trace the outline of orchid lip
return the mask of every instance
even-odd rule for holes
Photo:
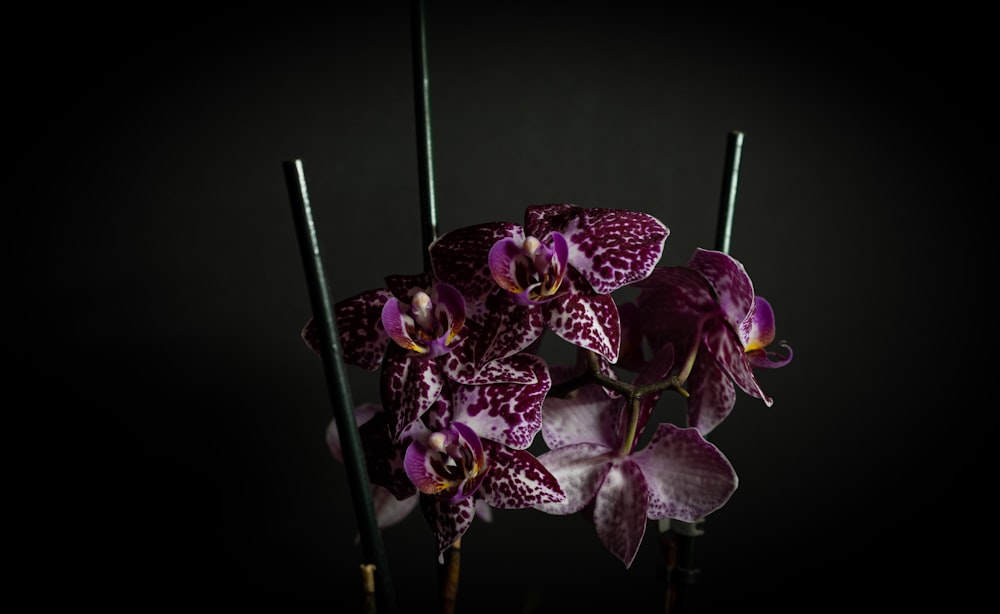
[[[419,355],[435,358],[451,351],[460,339],[459,333],[465,325],[465,300],[457,289],[445,283],[437,283],[429,293],[422,290],[415,292],[409,305],[394,297],[389,299],[382,308],[381,317],[383,327],[390,338],[398,345]]]
[[[488,259],[490,271],[497,285],[513,295],[519,304],[529,305],[547,302],[557,294],[564,279],[569,257],[569,248],[565,237],[560,232],[551,232],[549,238],[551,245],[547,245],[534,236],[529,236],[519,243],[516,239],[508,237],[496,242],[491,248]]]

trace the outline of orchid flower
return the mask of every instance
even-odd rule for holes
[[[585,511],[594,523],[600,540],[609,551],[630,567],[644,536],[648,520],[670,518],[692,522],[702,518],[725,504],[737,487],[737,477],[728,459],[694,428],[682,428],[666,423],[659,424],[645,448],[636,451],[640,434],[659,395],[649,395],[630,401],[609,397],[601,386],[589,383],[569,398],[548,397],[543,407],[543,437],[550,450],[537,458],[559,482],[566,494],[564,501],[540,504],[533,507],[547,513],[564,515]],[[659,379],[672,365],[672,350],[669,345],[652,364],[656,367],[641,372],[634,382],[638,385]],[[622,426],[637,420],[638,429],[635,433]]]
[[[776,368],[788,364],[792,358],[791,348],[781,341],[787,355],[782,356],[768,349],[775,338],[775,318],[769,301],[755,295],[752,283],[742,264],[723,252],[697,249],[686,266],[658,268],[647,278],[636,285],[640,290],[636,300],[638,317],[633,320],[654,349],[671,343],[677,356],[682,358],[681,377],[689,394],[687,401],[688,423],[705,436],[727,417],[735,403],[735,384],[749,395],[762,399],[768,407],[774,400],[762,390],[754,374],[754,368]]]
[[[434,274],[442,281],[456,286],[465,298],[472,315],[487,327],[488,334],[481,336],[476,361],[483,362],[520,352],[534,343],[547,328],[568,342],[595,352],[614,364],[618,356],[620,336],[617,307],[610,293],[648,276],[660,258],[669,230],[656,218],[643,213],[616,209],[584,208],[569,204],[552,204],[527,207],[524,226],[501,222],[476,225],[455,230],[438,238],[429,248]]]
[[[434,532],[439,550],[439,561],[443,560],[443,554],[469,527],[476,514],[483,515],[489,507],[512,509],[559,501],[565,496],[556,480],[527,449],[541,427],[541,404],[549,385],[547,378],[541,388],[522,390],[531,386],[503,385],[457,386],[452,391],[449,383],[445,394],[418,420],[412,421],[398,439],[393,436],[394,427],[386,412],[381,412],[361,427],[362,446],[372,481],[383,486],[398,499],[404,501],[416,496],[423,514]],[[511,413],[502,410],[512,408],[519,410]]]
[[[456,289],[446,284],[438,284],[427,274],[386,276],[386,288],[366,291],[339,302],[333,307],[344,361],[369,371],[378,371],[388,347],[393,341],[414,353],[437,357],[451,349],[458,343],[465,318],[465,303]],[[321,342],[317,321],[310,317],[299,334],[306,345],[319,355]]]

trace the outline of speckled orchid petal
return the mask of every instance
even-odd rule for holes
[[[483,321],[483,333],[477,338],[476,353],[476,364],[481,365],[491,361],[513,355],[527,348],[541,336],[545,329],[545,317],[543,311],[532,306],[520,304],[507,292],[499,292],[488,297],[485,304],[489,308],[488,315]]]
[[[718,304],[725,314],[727,320],[735,330],[739,330],[752,308],[754,301],[754,291],[752,283],[742,263],[722,252],[697,248],[688,263],[688,267],[702,275],[713,288]]]
[[[446,375],[455,382],[471,385],[502,383],[534,384],[543,379],[549,379],[543,368],[540,373],[536,356],[528,354],[515,354],[507,357],[494,359],[478,367],[470,354],[474,342],[463,344],[448,356],[443,358],[440,362]]]
[[[371,290],[341,301],[334,306],[334,313],[344,361],[369,371],[377,371],[390,340],[382,325],[381,314],[384,305],[391,295],[387,290]],[[320,355],[321,338],[316,319],[310,318],[301,331],[301,336],[307,346]]]
[[[478,304],[485,300],[488,295],[496,290],[496,283],[489,269],[489,253],[495,243],[506,238],[511,238],[520,245],[524,239],[523,229],[519,225],[507,222],[496,222],[465,227],[447,232],[434,241],[428,248],[434,274],[438,280],[455,286],[469,303]]]
[[[420,509],[434,533],[439,553],[438,562],[443,564],[443,555],[468,529],[475,517],[476,511],[476,504],[474,498],[468,498],[453,502],[445,498],[432,495],[421,494],[419,498]]]
[[[646,479],[649,495],[649,504],[647,515],[649,519],[673,518],[688,522],[693,522],[722,507],[737,488],[738,478],[731,464],[718,448],[708,441],[694,428],[680,428],[672,424],[664,423],[659,425],[648,445],[641,451],[629,457],[641,468]]]
[[[705,347],[701,350],[710,354],[733,382],[749,395],[762,399],[768,407],[773,406],[773,399],[762,390],[747,359],[742,343],[735,332],[730,328],[717,321],[707,325],[704,333]]]
[[[665,267],[656,269],[647,279],[635,285],[640,289],[636,302],[643,331],[648,337],[652,347],[657,348],[669,343],[673,344],[679,360],[683,360],[700,340],[698,321],[704,314],[719,311],[710,285],[701,274],[683,267]]]
[[[569,264],[583,275],[595,292],[606,295],[624,286],[647,277],[661,258],[669,231],[663,223],[653,216],[644,213],[620,209],[584,208],[573,205],[558,204],[554,205],[538,205],[529,207],[525,217],[525,233],[544,239],[550,231],[559,231],[565,236],[569,247]]]
[[[599,444],[611,450],[616,444],[615,429],[617,411],[621,404],[620,400],[609,397],[601,386],[593,384],[587,384],[575,390],[569,398],[562,398],[551,396],[546,397],[542,409],[542,438],[549,449],[555,449],[578,443],[586,443]],[[567,381],[575,375],[575,370],[563,366],[551,367],[553,380],[557,382]]]
[[[409,304],[416,293],[422,291],[426,292],[430,288],[434,286],[435,280],[432,274],[428,273],[420,273],[418,274],[400,275],[398,274],[384,276],[385,287],[392,295],[404,303]]]
[[[551,231],[562,231],[573,219],[581,214],[583,208],[572,204],[558,203],[551,204],[532,205],[526,208],[524,219],[524,226],[526,234],[542,238],[546,238]]]
[[[599,354],[612,363],[617,362],[620,340],[620,326],[617,309],[614,299],[607,295],[590,295],[574,293],[569,293],[556,298],[546,306],[547,325],[553,332],[566,341]]]
[[[561,515],[571,514],[579,511],[592,501],[601,487],[608,472],[611,468],[611,460],[614,450],[601,444],[589,443],[580,443],[548,451],[538,456],[538,460],[557,481],[567,497],[563,501],[535,504],[534,508],[547,513]]]
[[[730,414],[736,402],[736,389],[732,381],[714,360],[696,361],[685,386],[689,394],[686,405],[687,425],[696,429],[704,436],[708,434]]]
[[[359,434],[369,477],[372,483],[386,488],[400,501],[416,494],[417,490],[406,474],[404,468],[404,447],[394,442],[391,431],[395,421],[388,412],[379,411],[369,420],[359,427]]]
[[[646,359],[645,337],[641,319],[641,314],[637,304],[628,300],[617,305],[621,330],[621,338],[617,365],[625,369],[635,372],[639,371]]]
[[[521,509],[543,504],[557,503],[565,499],[565,494],[554,476],[529,452],[522,450],[514,450],[495,442],[485,441],[490,465],[490,472],[482,486],[481,492],[485,499],[491,506],[502,509]]]
[[[483,438],[498,442],[515,449],[527,449],[542,426],[542,404],[551,385],[544,362],[541,358],[525,356],[537,361],[538,382],[531,384],[514,384],[502,383],[471,386],[456,385],[452,396],[454,419],[467,424]]]
[[[396,418],[392,436],[397,440],[403,429],[411,422],[417,419],[438,400],[444,385],[444,377],[437,362],[407,355],[403,349],[393,345],[388,351],[381,372],[381,394],[383,406]]]
[[[648,493],[646,480],[641,469],[629,460],[624,460],[612,464],[594,501],[592,517],[600,540],[610,552],[624,562],[627,569],[631,566],[645,533],[647,522]]]

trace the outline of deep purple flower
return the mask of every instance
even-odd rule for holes
[[[479,337],[476,358],[479,363],[523,351],[538,339],[546,327],[570,343],[594,351],[612,363],[617,361],[620,337],[617,307],[610,293],[647,276],[659,260],[669,231],[659,220],[647,214],[619,209],[583,208],[569,204],[552,204],[527,207],[524,226],[508,223],[489,223],[457,229],[440,237],[429,247],[434,274],[442,281],[456,286],[466,299],[469,316],[483,324],[487,333]]]
[[[741,263],[722,252],[697,249],[686,266],[658,268],[636,286],[641,288],[636,300],[638,311],[635,321],[654,349],[671,343],[682,371],[688,371],[685,386],[690,395],[687,401],[688,424],[706,435],[728,416],[735,402],[735,384],[748,394],[761,399],[770,407],[774,400],[762,390],[754,374],[754,368],[776,368],[788,364],[792,357],[791,347],[781,342],[787,353],[784,357],[767,349],[776,336],[773,310],[766,300],[754,294],[752,282]]]
[[[344,361],[369,371],[378,370],[394,335],[402,346],[416,353],[428,353],[435,340],[439,351],[455,344],[464,320],[464,300],[460,306],[455,297],[460,295],[451,288],[437,285],[432,276],[425,274],[411,275],[392,275],[385,278],[386,288],[369,290],[343,300],[334,305],[334,313]],[[318,322],[313,318],[309,318],[301,331],[302,340],[317,354],[321,354]],[[419,330],[408,307],[417,295],[425,295],[434,307],[423,317]],[[391,300],[395,304],[390,309],[393,330],[391,334],[384,327],[383,312]],[[437,318],[436,322],[430,321],[430,317]],[[427,352],[420,352],[420,348],[426,348]]]
[[[390,338],[400,346],[419,355],[435,358],[447,353],[454,349],[465,321],[465,304],[463,298],[456,288],[446,283],[436,283],[432,289],[433,296],[422,290],[415,291],[408,304],[394,297],[389,298],[382,308],[381,321],[384,329]]]
[[[499,395],[499,385],[482,386],[494,390],[477,392],[460,387],[453,391],[450,382],[441,398],[417,420],[411,422],[398,438],[394,436],[394,426],[387,412],[379,412],[361,428],[362,444],[370,477],[401,501],[418,496],[420,508],[436,537],[440,557],[464,533],[484,505],[505,509],[517,509],[560,500],[565,496],[557,481],[526,449],[541,425],[541,401],[548,388],[547,380],[540,398],[519,398],[512,384],[506,395]],[[522,410],[506,417],[503,407],[488,408],[468,403],[468,398],[495,399],[507,397],[511,404]],[[499,428],[498,419],[510,422],[510,428]]]
[[[393,418],[393,435],[398,439],[404,429],[438,401],[447,381],[455,382],[461,395],[468,385],[481,394],[508,388],[474,388],[480,385],[494,384],[523,386],[513,398],[522,398],[548,388],[550,382],[545,363],[536,357],[513,355],[478,364],[473,355],[476,347],[475,339],[482,327],[467,319],[464,299],[456,288],[447,283],[435,282],[430,275],[387,276],[387,289],[366,291],[335,305],[338,332],[342,341],[345,361],[369,370],[380,369],[382,403]],[[519,407],[502,398],[493,400],[494,421],[505,423],[503,428],[520,429],[518,444],[530,442],[520,417],[531,413],[530,405]],[[301,336],[312,349],[319,351],[316,322],[309,320]],[[529,435],[533,436],[541,425],[536,425]]]

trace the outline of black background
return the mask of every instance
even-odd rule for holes
[[[984,16],[904,13],[884,16],[833,5],[778,13],[682,9],[652,3],[429,3],[427,18],[434,166],[439,232],[496,219],[520,222],[528,204],[560,202],[646,211],[671,228],[661,264],[684,264],[696,247],[713,247],[727,133],[746,134],[731,251],[776,310],[778,333],[796,352],[789,367],[759,374],[773,408],[741,393],[732,416],[710,436],[737,469],[741,484],[728,505],[709,517],[698,548],[697,612],[726,612],[745,607],[780,612],[961,603],[979,586],[969,552],[991,536],[975,520],[988,517],[987,436],[993,408],[980,398],[991,382],[976,367],[991,347],[988,262],[994,158]],[[23,16],[24,44],[10,50],[13,145],[6,227],[14,341],[10,439],[20,520],[11,531],[24,547],[19,572],[42,581],[31,598],[135,611],[164,605],[358,612],[360,548],[344,468],[330,457],[323,437],[332,412],[320,362],[298,339],[311,310],[281,162],[302,159],[335,298],[382,286],[383,275],[422,270],[409,3],[398,0],[317,11],[166,9],[148,15],[67,11]],[[663,611],[654,522],[630,570],[603,548],[586,520],[501,509],[490,524],[476,522],[464,538],[459,612]],[[405,612],[435,611],[436,557],[429,529],[417,513],[383,532],[400,607]],[[352,393],[357,402],[376,399],[375,375],[351,368]]]

